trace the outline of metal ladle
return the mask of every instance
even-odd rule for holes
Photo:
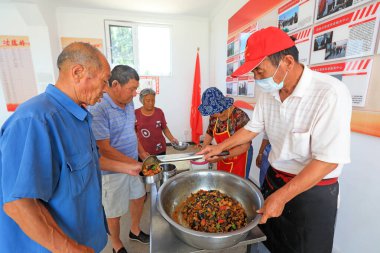
[[[194,153],[189,153],[187,154],[183,154],[179,157],[178,154],[168,155],[159,156],[160,160],[157,156],[153,155],[148,156],[143,162],[142,168],[154,165],[159,165],[160,163],[164,163],[180,161],[189,160],[195,160],[200,159],[204,157],[204,155],[197,155]],[[226,156],[230,154],[229,151],[224,151],[220,153],[215,156]]]

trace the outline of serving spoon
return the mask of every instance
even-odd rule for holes
[[[178,161],[191,160],[195,160],[200,159],[204,157],[204,155],[196,155],[196,153],[187,153],[189,154],[185,154],[177,155],[179,154],[165,155],[158,156],[152,155],[148,156],[143,162],[142,168],[143,166],[143,168],[154,165],[158,165],[162,163],[174,162]],[[229,151],[224,151],[220,153],[215,156],[226,156],[230,154]]]

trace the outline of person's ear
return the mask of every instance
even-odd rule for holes
[[[72,67],[72,75],[75,81],[79,83],[82,78],[83,78],[85,69],[84,69],[83,65],[79,64],[77,64]]]
[[[111,84],[111,86],[112,88],[116,87],[119,83],[117,80],[113,80]]]
[[[286,66],[286,70],[288,71],[292,70],[295,64],[295,60],[292,55],[287,55],[283,57],[284,65]]]

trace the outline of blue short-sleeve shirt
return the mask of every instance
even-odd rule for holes
[[[61,91],[50,84],[44,93],[37,96],[22,104],[10,118],[1,126],[0,140],[0,250],[6,252],[49,252],[47,250],[26,236],[14,221],[4,213],[3,208],[4,203],[23,198],[39,199],[46,207],[61,229],[70,237],[79,243],[91,247],[98,253],[105,247],[107,240],[106,225],[104,219],[104,213],[101,201],[101,181],[96,142],[91,129],[91,116],[86,109],[82,108]]]
[[[89,109],[93,117],[92,127],[96,140],[101,140],[110,139],[110,145],[125,155],[136,160],[138,159],[138,145],[137,136],[135,130],[135,124],[136,120],[133,101],[127,104],[125,108],[122,108],[115,104],[110,96],[106,93],[105,93],[101,102],[87,108]],[[113,172],[106,171],[102,171],[102,174],[113,174]]]

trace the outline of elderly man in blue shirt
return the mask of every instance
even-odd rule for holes
[[[58,57],[59,77],[55,85],[49,85],[45,92],[22,104],[0,129],[0,247],[2,252],[100,252],[107,244],[107,231],[101,199],[101,184],[100,169],[116,171],[133,175],[137,175],[141,168],[140,164],[130,164],[99,157],[95,139],[91,129],[91,116],[84,106],[94,104],[101,98],[110,74],[110,68],[105,57],[97,49],[86,43],[73,43],[66,47]]]

